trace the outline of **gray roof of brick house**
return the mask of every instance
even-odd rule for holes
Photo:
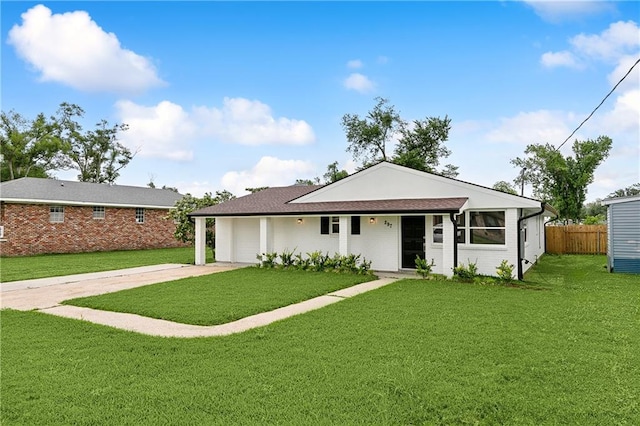
[[[467,198],[400,199],[382,200],[371,200],[303,203],[290,203],[290,201],[301,197],[321,187],[322,186],[295,186],[269,188],[262,191],[192,212],[190,216],[197,217],[252,216],[279,215],[336,214],[381,213],[391,212],[402,213],[436,213],[457,212],[467,202]]]
[[[130,186],[113,185],[27,177],[0,183],[0,201],[10,203],[39,203],[69,205],[89,205],[123,207],[165,208],[171,208],[183,195],[169,190]]]

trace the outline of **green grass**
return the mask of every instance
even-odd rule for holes
[[[526,278],[529,285],[547,290],[416,280],[406,280],[269,326],[226,337],[191,339],[155,338],[35,312],[2,311],[1,332],[2,345],[0,393],[3,425],[26,424],[220,424],[347,424],[352,425],[441,424],[520,425],[571,424],[581,425],[640,424],[640,284],[637,275],[609,274],[603,269],[604,257],[575,256],[545,257]]]
[[[73,299],[63,302],[66,304],[110,311],[133,313],[150,317],[197,325],[212,325],[221,324],[302,301],[334,291],[374,279],[372,275],[360,275],[266,269],[251,267],[203,276],[189,278],[141,287],[97,296]]]
[[[0,258],[0,281],[5,282],[95,272],[166,263],[193,264],[195,256],[194,248],[190,247],[176,248],[145,250],[101,252],[70,254],[55,254],[24,257],[6,257]],[[207,250],[207,262],[213,261],[211,250]]]

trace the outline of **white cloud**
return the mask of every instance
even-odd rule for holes
[[[541,62],[544,66],[552,68],[553,67],[563,66],[573,68],[581,68],[581,66],[578,62],[575,57],[571,52],[567,51],[563,51],[559,52],[547,52],[543,54],[541,58]]]
[[[37,5],[22,14],[22,24],[13,26],[9,32],[8,43],[14,46],[18,55],[39,72],[41,80],[61,83],[83,91],[111,91],[121,93],[136,93],[165,83],[158,77],[153,65],[148,59],[122,47],[115,34],[106,32],[84,11],[78,11],[61,14],[52,14],[51,10],[42,5]]]
[[[635,22],[631,21],[624,22],[620,21],[611,24],[606,30],[599,34],[580,34],[572,38],[570,42],[576,51],[587,57],[607,61],[616,60],[627,53],[637,50],[640,45],[640,29]]]
[[[126,146],[138,150],[141,157],[160,158],[177,161],[188,161],[193,159],[194,153],[191,147],[198,141],[207,139],[222,142],[249,145],[279,144],[286,145],[300,145],[313,142],[315,138],[312,127],[304,121],[281,117],[274,118],[269,106],[258,101],[253,101],[242,98],[224,98],[222,108],[202,106],[194,107],[189,112],[181,106],[166,100],[152,106],[139,105],[129,100],[118,101],[115,105],[120,121],[129,125],[129,130],[123,133],[121,139]]]
[[[316,170],[314,165],[308,161],[296,160],[283,160],[270,156],[266,156],[261,158],[255,166],[249,170],[237,171],[232,171],[225,173],[221,179],[221,187],[228,190],[237,196],[246,194],[245,188],[254,187],[271,186],[269,187],[293,185],[297,179],[303,179],[312,177]]]
[[[315,140],[314,132],[310,125],[304,121],[284,117],[274,118],[270,107],[260,101],[241,98],[232,98],[224,97],[222,108],[200,106],[194,108],[193,116],[196,121],[201,124],[204,133],[223,142],[236,143],[246,145],[280,144],[285,145],[303,145],[311,143]]]
[[[350,90],[354,90],[361,93],[368,93],[372,91],[375,87],[375,85],[369,78],[362,74],[358,73],[352,73],[345,79],[343,83],[345,88]]]
[[[361,60],[357,59],[353,60],[351,60],[347,62],[347,68],[351,69],[355,69],[362,68],[364,64],[363,63]]]
[[[556,52],[545,52],[541,58],[541,63],[548,67],[563,66],[577,68],[582,68],[585,63],[594,62],[601,62],[618,65],[614,74],[622,76],[630,67],[640,51],[640,29],[636,23],[631,21],[619,21],[612,24],[599,34],[580,34],[571,38],[569,42],[572,49]]]
[[[611,3],[603,1],[567,0],[560,1],[554,0],[522,0],[528,5],[533,8],[536,14],[546,21],[557,22],[574,19],[580,19],[587,16],[613,12],[616,10],[615,6]]]
[[[626,92],[617,97],[613,109],[607,112],[598,127],[600,127],[602,132],[606,134],[616,134],[622,132],[634,132],[638,134],[640,127],[640,89],[634,89]]]
[[[608,79],[609,82],[612,87],[622,79],[638,59],[638,56],[625,55],[620,59],[615,69],[609,74]],[[632,71],[618,87],[617,91],[632,90],[637,88],[640,81],[640,65],[636,65]]]
[[[215,191],[212,184],[207,181],[193,181],[187,182],[183,181],[179,181],[174,185],[178,189],[181,194],[186,194],[188,193],[196,197],[203,197],[205,193],[209,192],[215,195]]]
[[[573,115],[564,113],[545,110],[530,112],[522,112],[513,117],[505,118],[501,118],[498,126],[486,134],[486,140],[493,142],[506,142],[522,144],[545,143],[550,143],[557,146],[570,134],[571,130],[567,125],[567,121],[572,121]]]
[[[163,101],[156,105],[149,107],[138,105],[130,101],[120,101],[115,104],[121,121],[129,125],[129,130],[122,134],[121,140],[126,146],[139,151],[138,156],[160,158],[178,161],[187,161],[193,159],[193,151],[185,148],[196,134],[197,128],[182,107],[168,101]]]

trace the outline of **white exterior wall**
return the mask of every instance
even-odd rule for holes
[[[303,222],[297,223],[299,217],[279,217],[272,219],[273,231],[273,251],[280,253],[286,250],[305,255],[310,252],[319,251],[332,255],[339,251],[339,239],[338,234],[320,235],[320,217],[301,217]]]
[[[233,262],[232,255],[232,250],[233,240],[232,236],[233,224],[233,218],[217,218],[215,224],[215,253],[216,261],[229,262]]]
[[[372,262],[372,269],[382,271],[397,271],[400,267],[400,228],[399,217],[395,216],[361,216],[361,235],[350,235],[351,240],[351,252],[354,254],[360,254],[367,260]],[[370,217],[374,217],[374,224],[370,223]]]
[[[256,257],[260,252],[260,218],[236,218],[234,221],[234,231],[233,229],[235,259],[232,261],[243,263],[257,263],[257,259]]]
[[[444,274],[443,261],[443,243],[434,243],[433,230],[433,216],[427,216],[426,221],[426,231],[425,258],[429,263],[433,258],[434,264],[433,272],[439,274]],[[450,222],[449,215],[444,215],[443,220]]]
[[[505,212],[505,245],[495,245],[469,244],[469,238],[467,238],[467,244],[458,244],[458,264],[463,264],[468,265],[469,262],[477,263],[478,271],[480,274],[496,276],[496,268],[504,259],[514,266],[514,276],[517,272],[518,250],[518,233],[517,229],[518,209],[507,209]]]
[[[524,244],[525,251],[523,257],[530,263],[523,262],[522,267],[523,272],[525,272],[535,264],[545,251],[544,228],[544,216],[540,215],[528,219],[524,221],[527,227],[527,238]]]

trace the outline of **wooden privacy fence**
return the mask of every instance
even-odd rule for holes
[[[607,225],[568,225],[566,226],[546,226],[546,252],[552,254],[607,254]]]

